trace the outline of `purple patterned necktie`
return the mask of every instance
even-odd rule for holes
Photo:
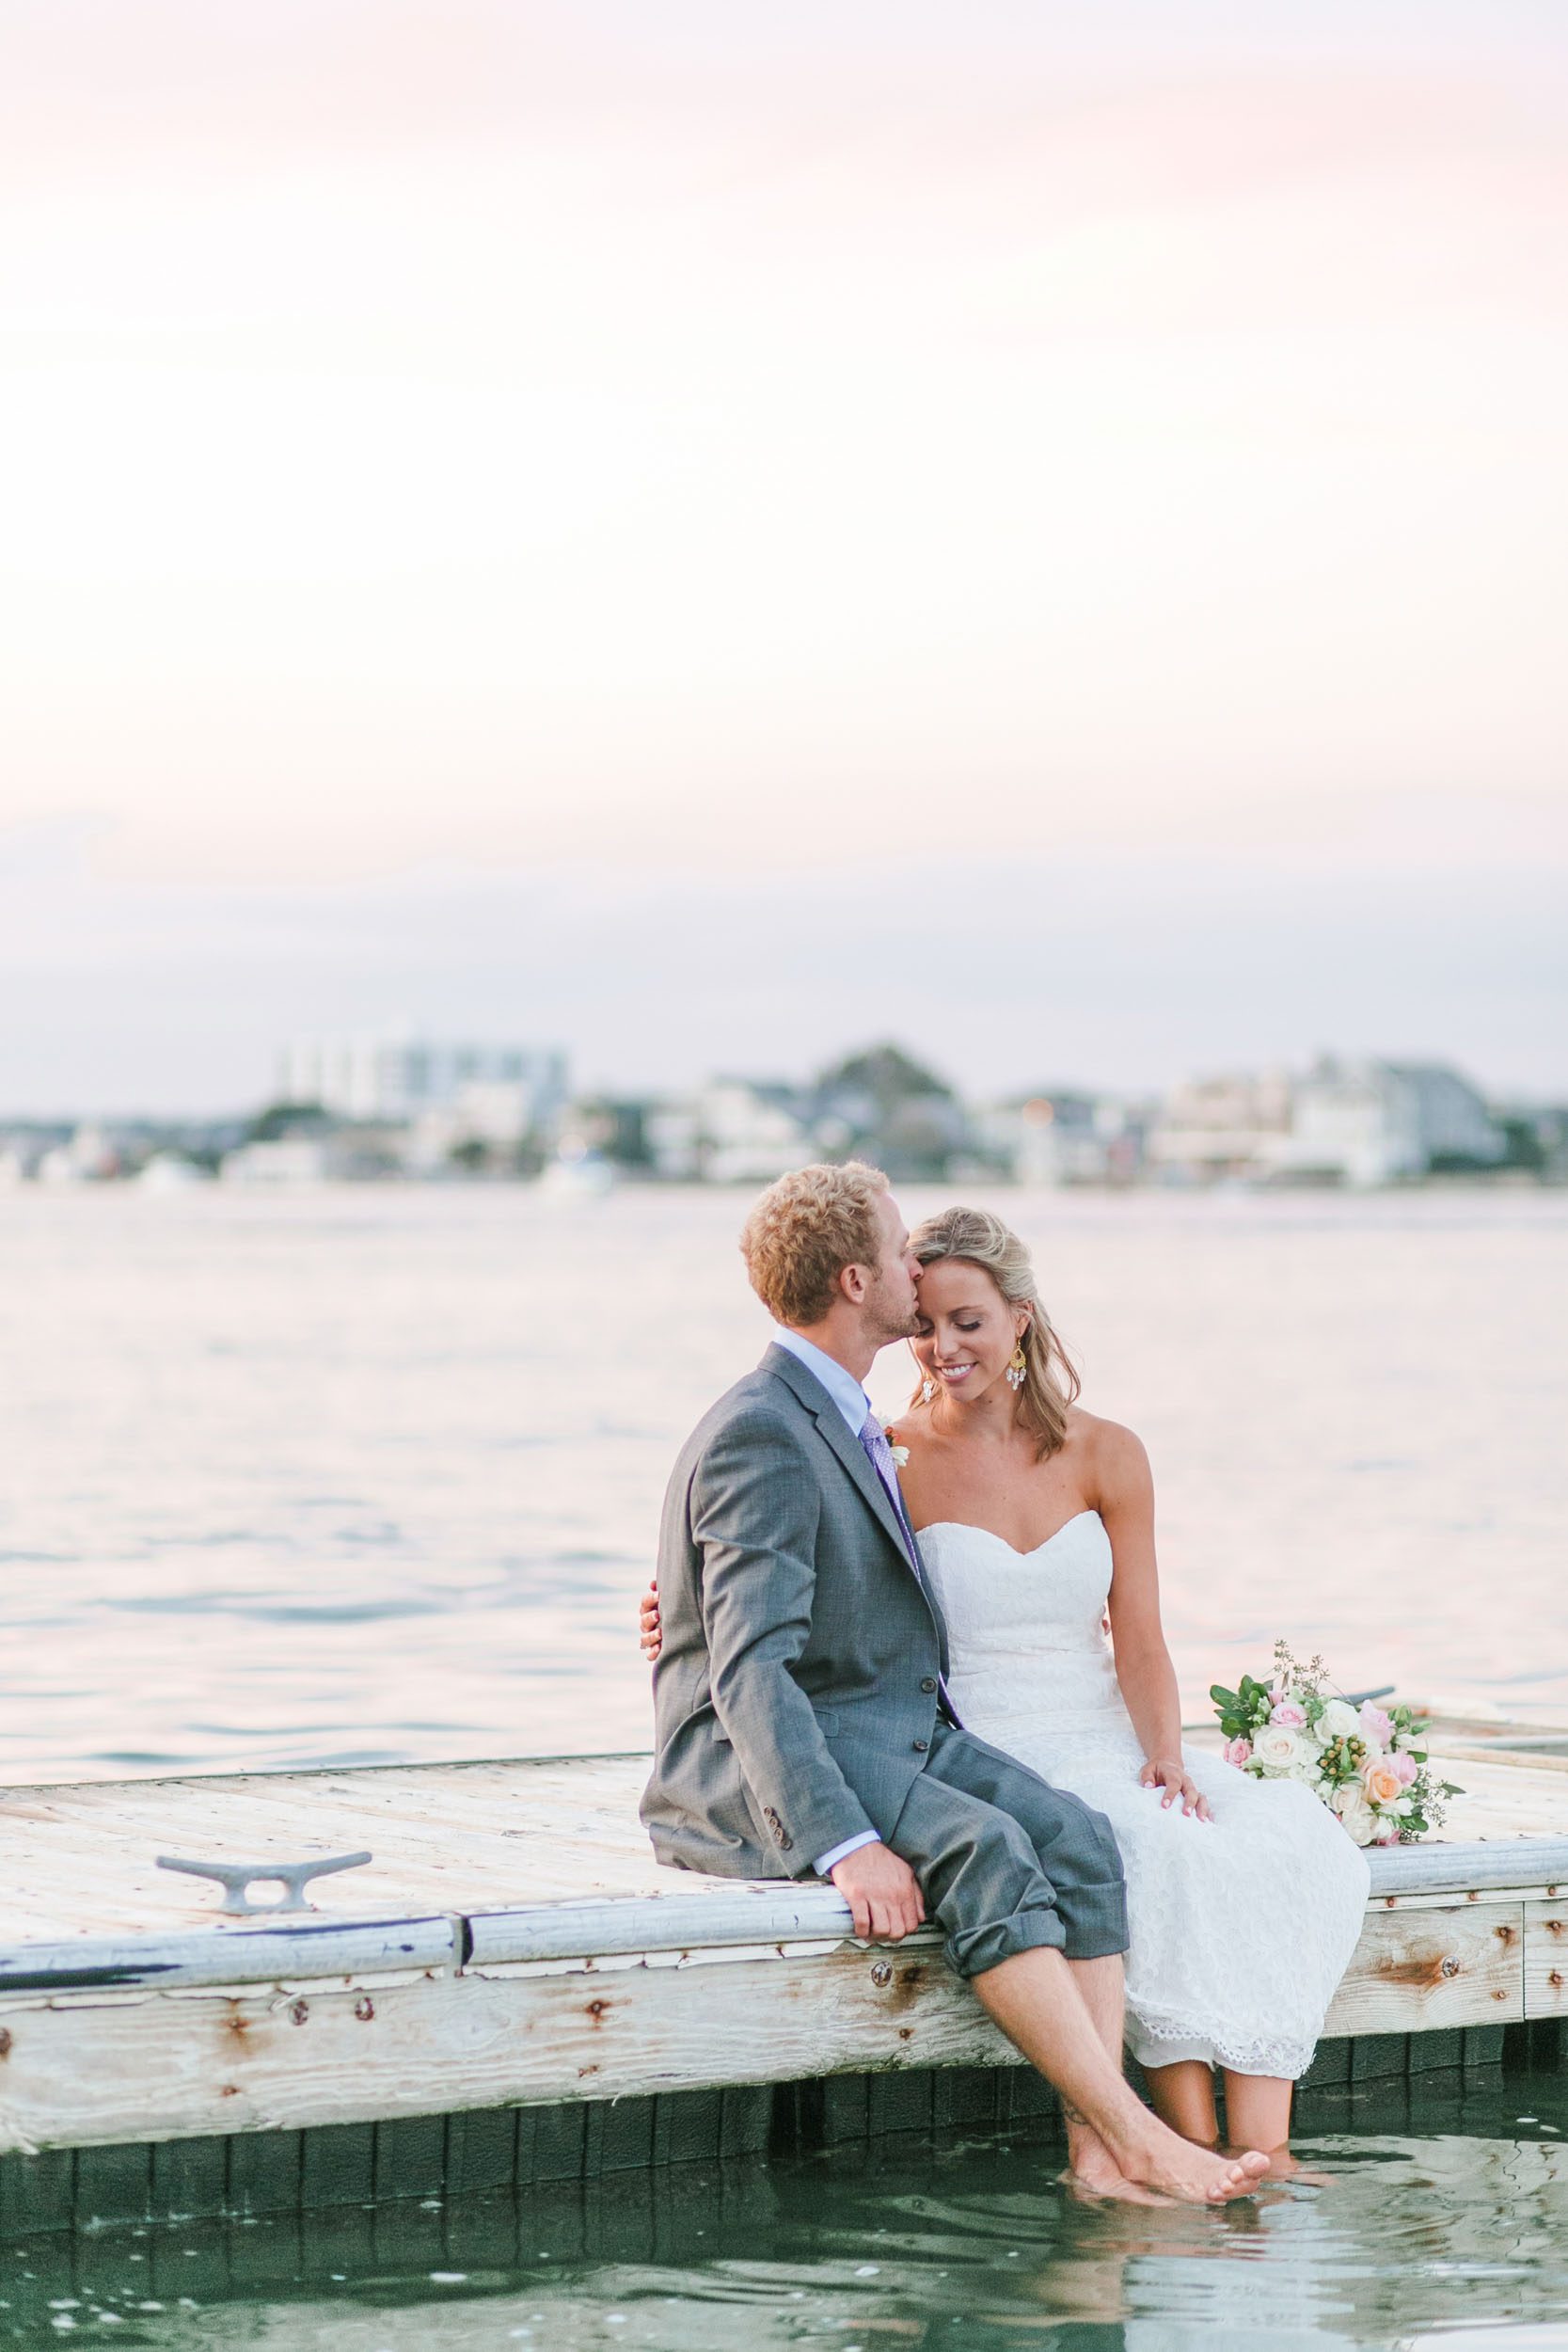
[[[905,1513],[891,1448],[882,1427],[874,1410],[868,1416],[859,1434],[861,1443],[879,1477],[895,1514],[913,1565],[919,1574],[918,1557],[912,1534]]]
[[[904,1536],[910,1562],[936,1616],[936,1608],[927,1590],[916,1542],[903,1505],[891,1447],[874,1410],[870,1412],[859,1434],[862,1445],[888,1496]],[[939,1673],[938,1683],[942,1709],[946,1719],[957,1725],[960,1721],[949,1696],[944,1673]]]

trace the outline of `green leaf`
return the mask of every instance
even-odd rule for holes
[[[1210,1697],[1216,1707],[1233,1712],[1240,1704],[1240,1693],[1216,1683],[1211,1687]]]

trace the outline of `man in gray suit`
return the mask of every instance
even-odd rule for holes
[[[657,1758],[641,1810],[661,1862],[742,1878],[824,1875],[845,1895],[859,1936],[897,1941],[931,1915],[945,1932],[947,1957],[1016,2046],[1062,2091],[1074,2175],[1098,2194],[1218,2201],[1248,2190],[1266,2165],[1260,2154],[1231,2163],[1170,2133],[1133,2095],[1120,2070],[1125,1895],[1116,1843],[1103,1819],[960,1726],[945,1695],[946,1635],[901,1503],[888,1443],[861,1385],[879,1349],[916,1328],[918,1264],[880,1172],[853,1164],[803,1169],[775,1184],[753,1209],[741,1242],[753,1287],[776,1319],[776,1337],[758,1368],[712,1407],[683,1449],[667,1493],[657,1567],[662,1644],[655,1677]]]

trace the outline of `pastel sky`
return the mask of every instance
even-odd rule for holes
[[[1568,24],[1552,0],[0,0],[0,332],[7,359],[0,458],[0,1111],[213,1107],[256,1099],[283,1036],[391,1022],[563,1041],[589,1081],[674,1084],[717,1065],[795,1070],[866,1035],[896,1032],[979,1087],[1098,1078],[1128,1086],[1325,1044],[1456,1055],[1502,1088],[1568,1092],[1561,907],[1568,870],[1568,705],[1562,665],[1568,499]]]

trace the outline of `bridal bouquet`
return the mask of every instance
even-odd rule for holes
[[[1428,1725],[1403,1704],[1386,1709],[1368,1699],[1357,1707],[1329,1688],[1321,1656],[1302,1666],[1283,1640],[1275,1645],[1275,1676],[1268,1685],[1243,1675],[1238,1692],[1214,1684],[1211,1692],[1226,1740],[1225,1759],[1259,1778],[1296,1780],[1308,1788],[1335,1813],[1358,1846],[1413,1841],[1443,1821],[1448,1798],[1461,1791],[1434,1777],[1421,1739]]]

